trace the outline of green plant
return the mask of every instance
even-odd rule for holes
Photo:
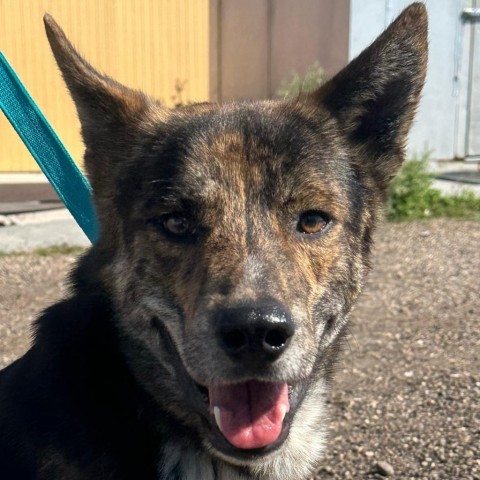
[[[38,255],[43,257],[47,256],[56,255],[78,255],[82,253],[86,250],[85,247],[68,245],[66,244],[57,245],[46,247],[38,248],[31,251],[20,251],[8,252],[0,251],[0,258],[4,257],[17,256],[28,254]]]
[[[289,99],[297,97],[301,93],[307,93],[312,91],[320,86],[325,82],[326,78],[325,72],[321,67],[318,62],[314,62],[307,70],[303,78],[297,73],[293,71],[291,80],[284,80],[281,84],[277,92],[277,96],[283,99]]]
[[[62,255],[78,255],[82,253],[86,250],[85,247],[63,244],[55,245],[47,247],[39,248],[35,249],[32,253],[39,256]]]
[[[397,176],[392,182],[389,189],[387,218],[394,221],[398,221],[444,217],[480,220],[480,198],[470,191],[465,191],[456,195],[443,195],[439,190],[432,187],[433,180],[428,170],[428,161],[430,152],[426,152],[419,158],[414,158],[405,163]]]
[[[175,94],[171,96],[171,99],[173,103],[176,108],[189,104],[190,102],[184,99],[184,96],[188,80],[185,80],[181,81],[181,80],[177,78],[175,82],[174,88]]]

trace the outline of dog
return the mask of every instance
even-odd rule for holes
[[[170,110],[139,91],[131,90],[95,70],[77,52],[49,14],[44,19],[51,48],[78,110],[85,147],[85,164],[101,229],[99,240],[79,260],[71,276],[69,297],[47,309],[36,322],[34,341],[29,351],[0,374],[0,479],[306,480],[316,471],[326,442],[326,396],[345,334],[349,314],[368,272],[373,230],[391,179],[404,161],[406,140],[424,83],[427,60],[427,17],[424,4],[413,3],[360,55],[324,85],[293,100],[189,105]]]

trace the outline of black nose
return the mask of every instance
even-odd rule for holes
[[[229,356],[244,360],[274,360],[285,351],[295,330],[295,326],[289,313],[278,303],[270,302],[220,310],[217,315],[215,328],[218,341],[223,349]]]

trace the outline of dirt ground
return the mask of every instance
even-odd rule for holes
[[[324,460],[316,477],[323,480],[392,478],[402,479],[480,480],[480,223],[445,220],[384,225],[378,230],[373,267],[363,295],[352,316],[351,333],[340,363],[330,398],[330,436]],[[65,275],[74,260],[74,256],[58,255],[47,256],[21,255],[0,258],[0,367],[5,366],[24,352],[29,343],[31,323],[40,310],[65,294]]]

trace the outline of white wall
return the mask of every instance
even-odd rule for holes
[[[426,0],[429,17],[429,64],[426,83],[417,116],[411,132],[409,144],[409,155],[420,154],[427,150],[432,150],[432,159],[448,159],[463,155],[463,150],[462,125],[465,121],[465,98],[466,84],[465,65],[468,59],[468,53],[464,47],[464,27],[461,18],[462,9],[468,4],[466,0]],[[358,55],[402,10],[412,2],[408,0],[350,0],[351,13],[350,20],[349,55],[350,59]]]

